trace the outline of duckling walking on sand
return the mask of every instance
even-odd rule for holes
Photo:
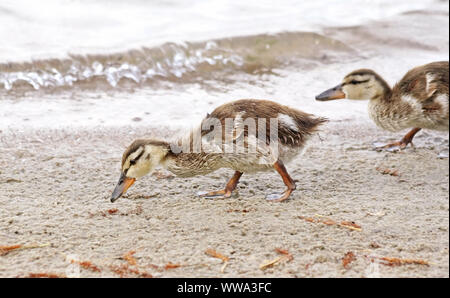
[[[148,139],[136,140],[127,148],[122,157],[121,176],[111,198],[112,203],[123,195],[132,184],[138,179],[154,170],[157,166],[161,166],[178,176],[187,177],[198,175],[205,175],[221,168],[228,168],[236,171],[223,190],[207,192],[199,195],[206,198],[217,197],[230,197],[243,173],[250,173],[275,169],[278,172],[287,188],[282,194],[275,194],[267,196],[267,200],[285,201],[296,187],[294,181],[289,175],[284,165],[299,153],[308,139],[326,119],[314,116],[295,109],[265,100],[238,100],[218,107],[202,121],[201,127],[192,131],[183,139],[171,142]]]
[[[404,149],[412,140],[416,133],[423,129],[429,129],[443,131],[449,131],[449,62],[434,62],[412,69],[391,89],[381,76],[369,69],[356,70],[345,76],[341,84],[324,92],[316,97],[316,100],[323,101],[345,98],[350,99],[369,99],[369,117],[381,128],[394,132],[409,128],[413,128],[399,141],[382,147],[389,149]]]

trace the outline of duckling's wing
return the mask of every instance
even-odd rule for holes
[[[439,126],[448,127],[449,111],[449,62],[434,62],[414,68],[407,73],[400,82],[395,85],[393,89],[393,97],[408,103],[414,111],[418,112],[420,116],[419,122],[424,121],[431,127]]]
[[[253,133],[256,129],[256,125],[252,125],[252,121],[248,121],[251,119],[245,119],[241,116],[245,113],[241,112],[236,114],[231,118],[219,119],[207,116],[202,123],[202,139],[203,143],[210,147],[223,148],[225,151],[232,150],[233,146],[241,143],[246,149],[249,145],[249,139],[254,139],[257,137]]]
[[[394,92],[403,95],[408,95],[416,99],[420,104],[432,104],[432,99],[434,96],[443,94],[447,96],[447,101],[448,103],[449,85],[449,62],[434,62],[421,66],[417,67],[409,71],[403,78],[394,88]],[[432,105],[429,107],[432,108]]]
[[[316,130],[318,126],[326,121],[326,119],[318,117],[266,100],[239,100],[221,106],[217,108],[202,121],[202,136],[209,141],[219,141],[223,144],[232,144],[244,140],[244,143],[250,140],[259,139],[268,144],[272,141],[277,138],[282,145],[295,146],[302,146],[307,137]],[[274,134],[274,123],[276,126],[276,137]]]

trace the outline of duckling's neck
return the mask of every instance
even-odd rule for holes
[[[391,101],[392,97],[392,90],[388,83],[381,77],[381,76],[377,75],[375,77],[377,84],[376,88],[377,90],[371,100],[376,101],[387,102]]]
[[[404,111],[404,107],[403,103],[393,102],[399,100],[398,96],[394,96],[392,89],[386,85],[378,94],[371,98],[369,102],[368,107],[369,116],[374,122],[377,126],[389,131],[395,132],[403,128],[399,123],[398,119],[392,115],[401,115]]]

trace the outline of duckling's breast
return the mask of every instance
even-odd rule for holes
[[[376,125],[383,129],[393,132],[396,132],[407,128],[416,127],[423,127],[424,118],[422,106],[418,100],[408,95],[405,95],[399,100],[391,102],[385,101],[381,99],[373,99],[369,101],[368,109],[370,118],[374,121]]]

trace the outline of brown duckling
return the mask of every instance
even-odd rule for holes
[[[341,84],[316,96],[316,100],[323,101],[345,98],[350,99],[370,99],[368,108],[370,118],[380,127],[386,130],[394,132],[409,128],[413,128],[400,141],[383,146],[383,148],[394,149],[404,149],[412,140],[416,133],[423,129],[429,129],[443,131],[449,131],[449,66],[448,62],[435,62],[414,68],[407,73],[392,89],[384,79],[374,71],[367,69],[356,70],[345,76]]]
[[[123,153],[120,178],[110,200],[113,202],[123,195],[136,180],[153,171],[156,167],[161,166],[178,176],[187,177],[198,175],[205,175],[221,168],[228,168],[236,171],[223,190],[207,192],[198,195],[206,198],[219,197],[230,197],[243,173],[252,173],[261,171],[274,170],[278,172],[287,188],[282,194],[275,194],[267,196],[267,200],[285,201],[296,187],[294,180],[290,177],[284,165],[299,153],[309,138],[326,119],[314,116],[295,109],[266,100],[247,100],[243,99],[222,105],[217,108],[203,120],[200,127],[191,131],[186,137],[173,142],[150,139],[135,140]]]

